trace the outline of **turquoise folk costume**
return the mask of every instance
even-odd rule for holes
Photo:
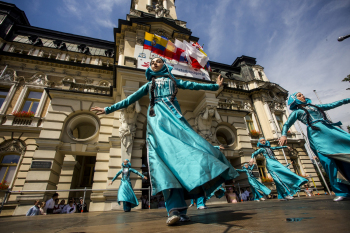
[[[278,193],[278,197],[281,199],[291,196],[300,191],[300,186],[308,182],[308,180],[304,178],[299,176],[292,172],[285,166],[280,163],[276,158],[273,152],[273,150],[283,149],[288,147],[284,146],[271,147],[269,141],[266,141],[265,145],[261,144],[260,140],[264,138],[260,138],[257,146],[261,148],[257,150],[252,154],[252,159],[259,154],[263,154],[266,160],[266,167],[268,171],[273,179]]]
[[[150,99],[150,105],[147,116],[147,123],[146,144],[148,151],[148,161],[152,194],[154,195],[162,191],[165,198],[166,206],[169,216],[178,215],[186,215],[187,207],[185,200],[209,195],[226,180],[231,180],[239,175],[221,152],[216,149],[208,142],[194,131],[182,114],[179,104],[175,96],[177,92],[177,88],[195,90],[206,90],[215,91],[219,89],[219,85],[198,83],[176,79],[171,73],[172,67],[165,64],[158,72],[154,72],[150,67],[146,70],[146,77],[149,82],[144,85],[137,91],[123,100],[109,107],[105,107],[106,114],[113,112],[126,107],[140,99],[149,92]]]
[[[144,178],[144,175],[143,175],[131,167],[131,164],[127,158],[128,164],[126,165],[125,166],[123,162],[122,164],[122,168],[116,175],[112,180],[113,183],[121,173],[122,175],[121,183],[118,190],[118,203],[120,206],[120,202],[123,202],[123,208],[125,212],[128,212],[132,210],[130,209],[135,207],[139,204],[131,185],[130,178],[130,172],[132,172]]]
[[[271,190],[267,188],[267,187],[257,180],[252,172],[253,169],[255,165],[253,164],[247,168],[244,166],[243,165],[242,169],[236,169],[236,171],[241,172],[245,172],[248,178],[248,181],[251,187],[251,190],[254,196],[254,201],[257,201],[261,199],[264,195],[268,196],[271,192]]]
[[[282,135],[286,136],[289,128],[298,120],[307,125],[307,133],[310,146],[315,155],[318,157],[330,180],[332,190],[337,196],[344,197],[350,197],[350,134],[335,126],[341,125],[341,122],[333,123],[328,120],[324,112],[328,110],[333,109],[342,105],[350,103],[350,98],[338,101],[328,104],[312,105],[310,99],[306,98],[305,103],[298,100],[296,96],[298,91],[289,97],[288,104],[293,111],[290,115],[287,121],[283,126]],[[303,107],[300,105],[306,105]]]

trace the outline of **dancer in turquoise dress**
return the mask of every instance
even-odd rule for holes
[[[250,166],[246,162],[242,168],[243,169],[236,169],[236,171],[241,172],[245,172],[248,178],[248,181],[251,187],[251,190],[254,196],[254,201],[261,201],[259,200],[265,201],[264,195],[268,196],[271,192],[272,191],[256,179],[252,171],[254,168],[255,164],[254,164]]]
[[[287,146],[271,147],[270,142],[265,140],[265,138],[260,138],[257,145],[260,149],[256,150],[252,155],[252,158],[249,164],[253,164],[255,156],[262,153],[266,160],[266,167],[269,173],[273,179],[277,190],[279,199],[283,200],[287,199],[288,200],[294,199],[293,196],[296,193],[300,191],[300,186],[308,182],[308,180],[304,178],[299,176],[292,172],[285,166],[280,163],[276,158],[273,152],[273,150],[288,148]]]
[[[139,204],[131,185],[130,178],[130,172],[132,172],[140,176],[145,179],[147,179],[147,177],[146,177],[131,167],[131,164],[127,158],[122,164],[122,168],[115,176],[109,184],[110,185],[117,179],[120,174],[122,174],[122,177],[120,185],[118,191],[118,203],[120,206],[120,202],[123,202],[123,208],[125,212],[130,212],[132,207],[133,208],[135,207]]]
[[[223,78],[219,76],[215,85],[211,83],[207,84],[185,81],[176,78],[171,74],[172,67],[167,65],[163,59],[159,58],[155,58],[151,60],[151,65],[146,71],[146,78],[148,82],[127,98],[109,107],[103,108],[95,107],[90,109],[98,114],[108,114],[126,107],[140,99],[148,93],[150,98],[150,104],[147,115],[147,124],[146,141],[149,171],[152,194],[154,195],[162,191],[165,198],[166,206],[168,213],[167,225],[172,225],[179,221],[189,221],[189,217],[186,215],[187,207],[185,200],[209,195],[218,187],[227,180],[231,180],[239,175],[232,166],[223,154],[193,130],[182,114],[179,104],[176,98],[178,88],[184,89],[217,91],[223,83]]]
[[[303,94],[299,92],[296,92],[288,98],[288,104],[293,112],[290,115],[283,127],[282,136],[280,139],[280,145],[287,143],[287,133],[289,128],[298,120],[307,126],[307,133],[310,146],[313,152],[319,159],[329,178],[332,190],[336,195],[333,201],[340,201],[346,198],[350,198],[350,134],[337,127],[341,125],[341,122],[333,123],[328,119],[324,111],[330,110],[345,104],[350,103],[350,98],[338,101],[328,104],[312,105],[310,99],[305,98]]]

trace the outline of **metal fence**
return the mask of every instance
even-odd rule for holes
[[[83,199],[83,205],[85,204],[86,192],[89,191],[117,191],[120,189],[87,189],[86,187],[83,189],[76,189],[56,190],[26,190],[14,191],[9,189],[7,190],[0,190],[0,192],[6,192],[0,208],[0,214],[2,211],[3,207],[6,202],[9,195],[9,194],[13,193],[13,194],[32,193],[40,193],[55,192],[53,193],[60,192],[84,192]],[[148,190],[148,208],[150,209],[151,188],[150,186],[149,186],[148,188],[132,189],[136,191]]]

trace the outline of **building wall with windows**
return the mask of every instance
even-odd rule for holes
[[[107,185],[119,170],[124,159],[130,159],[134,168],[148,175],[147,154],[145,143],[147,120],[148,96],[144,97],[128,108],[106,115],[98,116],[89,111],[92,106],[107,107],[127,97],[147,82],[144,75],[144,70],[137,69],[137,60],[134,55],[136,45],[142,45],[145,32],[153,33],[164,36],[173,41],[177,39],[191,41],[199,41],[186,26],[186,22],[177,19],[173,0],[155,1],[131,1],[131,8],[126,20],[121,20],[118,28],[114,28],[115,42],[107,41],[54,31],[31,26],[23,11],[19,10],[15,5],[1,2],[0,7],[0,104],[0,181],[6,180],[11,190],[58,190],[61,199],[82,196],[83,192],[59,191],[82,188],[103,189],[87,192],[87,201],[90,211],[106,211],[122,208],[117,203],[117,192],[109,190],[119,187],[120,179],[116,180],[111,187]],[[269,81],[264,72],[264,68],[256,64],[256,59],[248,56],[240,56],[230,65],[211,61],[210,81],[189,78],[184,76],[176,76],[181,79],[199,82],[215,82],[220,73],[224,78],[225,87],[215,92],[179,90],[177,97],[184,117],[199,134],[214,145],[223,145],[227,148],[223,152],[234,167],[239,168],[248,161],[256,147],[259,137],[264,136],[275,146],[281,133],[281,126],[288,116],[285,103],[288,92],[279,85]],[[293,125],[288,135],[288,141],[293,150],[285,151],[287,162],[281,150],[275,153],[281,163],[294,162],[290,169],[301,175],[317,175],[307,155],[304,145],[305,141]],[[23,215],[32,205],[34,199],[46,200],[52,196],[52,191],[33,193],[11,194],[7,204],[15,207],[13,215]],[[264,157],[257,157],[258,166],[253,172],[271,188],[275,189],[273,183],[268,182],[269,175],[266,169]],[[138,198],[142,193],[139,189],[148,187],[150,183],[132,174],[131,181]],[[247,177],[243,174],[235,181],[242,187],[248,187]],[[314,180],[319,190],[323,187],[316,176]],[[214,198],[212,202],[219,201]]]

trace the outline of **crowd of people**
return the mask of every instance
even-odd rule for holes
[[[88,212],[87,206],[84,202],[82,197],[79,198],[79,202],[78,203],[76,198],[70,198],[67,205],[64,199],[60,200],[59,201],[58,195],[59,197],[58,193],[54,193],[56,194],[53,194],[51,199],[47,200],[46,202],[38,200],[34,201],[34,206],[31,207],[28,211],[26,215],[27,216],[41,215],[54,214],[68,214],[77,213]]]

